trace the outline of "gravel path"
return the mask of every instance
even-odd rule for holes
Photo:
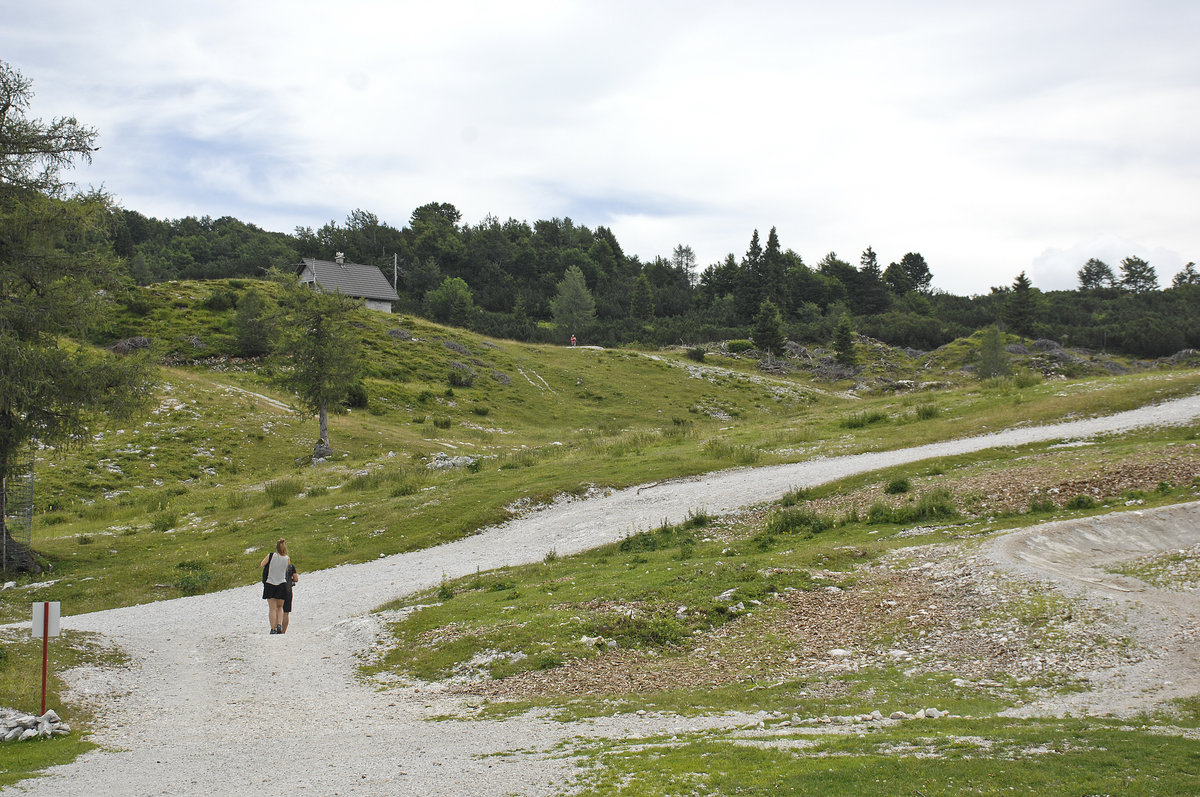
[[[617,717],[569,726],[530,716],[498,722],[426,721],[454,706],[432,686],[377,691],[353,679],[357,656],[376,640],[380,621],[368,613],[388,600],[477,570],[541,560],[551,548],[564,555],[619,539],[633,531],[682,520],[694,509],[717,515],[776,498],[788,490],[920,460],[1044,440],[1081,438],[1150,425],[1189,422],[1200,416],[1200,395],[1102,418],[1018,429],[902,450],[822,459],[791,465],[727,471],[623,490],[593,499],[560,503],[467,539],[423,551],[306,574],[297,590],[294,625],[286,636],[268,636],[259,586],[64,618],[63,627],[101,632],[133,657],[134,667],[77,671],[70,677],[75,696],[97,702],[101,719],[92,739],[105,748],[7,790],[13,793],[76,795],[242,794],[258,788],[275,793],[309,794],[538,795],[557,793],[570,779],[573,761],[552,750],[559,741],[579,736],[672,732],[744,722],[746,717],[701,718]]]
[[[1004,535],[990,544],[988,553],[994,562],[1096,603],[1107,604],[1105,614],[1119,617],[1147,655],[1132,666],[1089,672],[1090,691],[1058,696],[1008,712],[1016,717],[1076,714],[1132,716],[1152,703],[1200,694],[1200,594],[1194,589],[1175,590],[1154,588],[1139,580],[1107,571],[1103,568],[1164,551],[1185,550],[1200,543],[1200,502],[1143,511],[1132,511],[1045,524]]]

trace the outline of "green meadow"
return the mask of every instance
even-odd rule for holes
[[[255,583],[262,554],[281,536],[307,571],[409,551],[470,535],[560,497],[718,470],[906,447],[1009,428],[1101,415],[1196,393],[1198,369],[1122,361],[1116,370],[1082,358],[1068,377],[1048,372],[1036,357],[1014,357],[1015,376],[981,382],[967,371],[980,342],[973,336],[919,358],[864,341],[862,381],[822,382],[804,369],[765,374],[755,361],[710,344],[699,362],[689,346],[663,350],[564,348],[486,338],[412,317],[363,312],[357,323],[365,357],[364,402],[331,419],[332,459],[312,462],[317,420],[294,413],[272,378],[276,364],[234,357],[231,298],[257,283],[231,280],[153,285],[108,330],[112,337],[145,336],[163,365],[153,405],[134,421],[96,427],[69,449],[35,451],[34,547],[48,571],[16,578],[0,594],[0,621],[27,621],[31,600],[59,600],[72,615]],[[710,517],[700,506],[686,522],[654,528],[596,550],[460,579],[386,607],[427,606],[392,622],[385,651],[364,665],[362,677],[438,680],[467,676],[486,686],[522,683],[518,690],[481,688],[459,720],[541,709],[565,719],[636,710],[690,714],[735,711],[821,716],[933,704],[960,716],[950,720],[829,735],[789,726],[582,745],[572,750],[588,767],[584,794],[920,794],[1175,794],[1200,763],[1180,728],[1196,728],[1196,705],[1177,705],[1132,724],[1100,720],[1005,720],[996,714],[1042,691],[1080,687],[1055,672],[981,691],[929,673],[913,678],[888,665],[830,679],[780,677],[798,642],[773,624],[794,601],[836,590],[868,598],[887,586],[862,574],[906,548],[931,542],[972,544],[999,530],[1064,517],[1195,500],[1197,424],[1117,434],[1080,448],[1040,443],[921,463],[793,493],[735,518]],[[86,734],[0,750],[0,783],[77,754],[87,746]],[[740,674],[692,688],[670,676],[696,668],[700,651],[723,661],[739,656]],[[0,672],[4,695],[27,695],[25,643],[5,643]],[[600,671],[610,661],[636,664],[642,680],[579,689],[571,673]],[[1019,622],[1042,631],[1070,607],[1050,601],[1011,607]],[[994,497],[994,484],[1103,485],[1098,491]],[[64,646],[77,661],[115,661],[119,654],[82,638]],[[876,646],[897,644],[903,632],[883,621],[861,631]],[[81,707],[70,707],[83,731],[90,719]],[[841,689],[817,688],[816,681],[839,680]]]

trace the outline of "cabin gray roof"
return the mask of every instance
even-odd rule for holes
[[[399,297],[378,267],[374,266],[347,262],[339,263],[311,258],[305,258],[295,268],[298,277],[308,268],[320,289],[326,292],[340,292],[347,296],[382,301],[398,301]]]

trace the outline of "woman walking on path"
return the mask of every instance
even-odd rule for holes
[[[289,561],[285,539],[281,538],[277,541],[276,550],[263,559],[261,565],[265,570],[263,585],[263,598],[268,600],[271,634],[283,634],[283,605],[287,595],[287,573]]]

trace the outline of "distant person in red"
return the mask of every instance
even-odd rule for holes
[[[570,345],[575,347],[576,343],[576,336],[572,335],[570,339]]]

